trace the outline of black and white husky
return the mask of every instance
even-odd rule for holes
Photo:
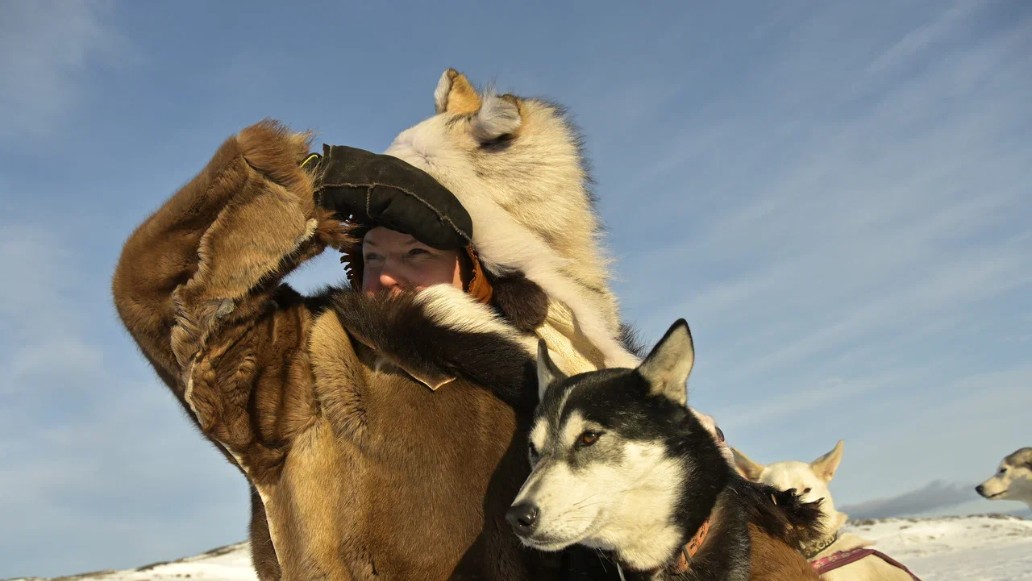
[[[564,377],[552,363],[545,345],[538,346],[539,403],[529,436],[529,454],[533,469],[506,516],[524,545],[551,552],[576,544],[609,552],[626,577],[657,579],[748,579],[757,529],[768,554],[771,540],[780,545],[774,548],[796,571],[764,578],[816,578],[801,556],[784,543],[816,534],[817,506],[800,504],[796,496],[743,480],[732,470],[711,434],[687,408],[686,381],[694,363],[693,343],[687,323],[679,319],[637,369],[610,369]]]

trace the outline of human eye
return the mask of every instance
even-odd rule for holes
[[[363,255],[363,259],[365,263],[378,262],[383,260],[382,255],[372,252],[368,252]]]
[[[407,253],[407,257],[414,260],[425,260],[434,257],[434,253],[429,250],[425,248],[419,247],[415,247],[410,249]]]

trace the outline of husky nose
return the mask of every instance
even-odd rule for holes
[[[981,485],[976,486],[975,489],[977,493],[983,496],[985,496],[983,485],[979,484]]]
[[[512,506],[506,513],[506,518],[516,533],[520,535],[528,535],[532,533],[536,526],[539,513],[539,509],[535,504],[529,503],[523,503]]]

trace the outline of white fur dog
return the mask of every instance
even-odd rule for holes
[[[810,463],[798,461],[784,461],[763,465],[753,461],[736,449],[732,448],[737,468],[746,477],[782,490],[795,489],[805,503],[821,499],[822,524],[826,535],[817,542],[799,548],[804,554],[815,565],[834,555],[846,555],[848,551],[869,547],[874,543],[851,533],[839,533],[848,516],[836,510],[828,485],[838,468],[842,457],[844,443],[840,440],[833,449]],[[822,574],[822,579],[833,581],[865,580],[908,581],[913,578],[910,573],[875,555],[867,555],[855,561],[836,568]]]
[[[1032,509],[1032,447],[1023,447],[1005,457],[1000,464],[996,474],[976,487],[976,492],[987,499],[994,500],[1009,500],[1025,502]]]

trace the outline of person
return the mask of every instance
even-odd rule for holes
[[[581,170],[576,138],[554,108],[542,102],[505,97],[506,112],[483,98],[472,115],[468,81],[449,70],[449,87],[435,92],[439,112],[428,121],[443,134],[430,143],[474,144],[464,159],[451,150],[447,165],[419,138],[426,172],[414,160],[341,146],[324,147],[322,156],[310,155],[309,137],[268,120],[249,127],[224,142],[202,171],[140,225],[126,241],[111,284],[118,314],[145,356],[203,434],[248,478],[252,503],[250,534],[253,563],[260,579],[508,579],[603,578],[608,575],[566,555],[546,555],[520,547],[503,516],[530,469],[525,456],[525,433],[536,397],[533,355],[542,338],[565,372],[592,369],[621,354],[603,261],[564,259],[563,241],[535,222],[527,208],[507,209],[491,196],[516,186],[531,193],[541,187],[564,207],[575,252],[599,257],[594,215],[570,209],[588,208],[587,179]],[[282,281],[291,271],[329,247],[341,252],[349,285],[304,297]],[[525,125],[503,139],[477,124],[483,116],[513,113]],[[496,164],[464,175],[498,180],[493,187],[469,187],[456,181],[462,161]],[[556,171],[578,179],[556,180]],[[530,154],[533,164],[512,157]]]

